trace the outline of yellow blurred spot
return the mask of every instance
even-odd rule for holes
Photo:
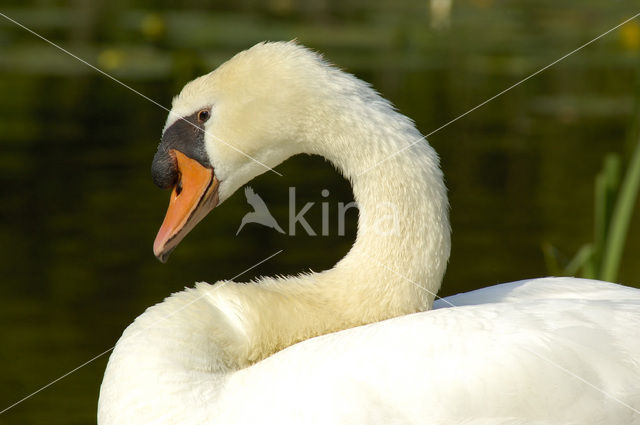
[[[166,30],[166,26],[165,21],[160,15],[156,14],[148,14],[142,19],[141,26],[141,32],[148,38],[152,40],[156,40],[163,36]]]
[[[102,52],[98,55],[98,63],[101,68],[107,70],[113,70],[118,68],[123,65],[124,59],[124,53],[120,50],[113,48],[102,50]]]
[[[640,50],[640,25],[636,22],[630,22],[621,27],[619,35],[619,39],[621,44],[625,49],[630,50]]]
[[[453,0],[430,0],[430,13],[431,27],[437,30],[442,30],[447,29],[450,25],[451,10],[453,5]]]

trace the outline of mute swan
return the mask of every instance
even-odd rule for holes
[[[421,136],[412,123],[362,81],[328,64],[319,56],[296,43],[261,43],[239,54],[212,72],[189,83],[174,100],[152,168],[155,184],[172,190],[169,209],[154,244],[154,252],[162,261],[196,223],[248,181],[298,152],[323,155],[351,181],[360,212],[357,238],[351,251],[333,269],[290,277],[264,278],[241,285],[233,282],[199,283],[148,309],[125,330],[110,357],[100,392],[98,418],[99,425],[181,424],[640,424],[640,290],[608,283],[570,278],[546,278],[503,284],[437,301],[430,311],[450,253],[448,203],[438,157],[426,141],[414,144]],[[394,232],[379,232],[377,222],[391,204],[399,218]]]

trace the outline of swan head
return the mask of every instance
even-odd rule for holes
[[[183,238],[206,214],[233,194],[236,190],[256,176],[270,170],[292,155],[310,150],[306,142],[309,138],[311,117],[316,117],[331,85],[326,83],[328,73],[336,71],[317,54],[293,42],[260,43],[237,55],[215,70],[188,83],[174,99],[152,166],[153,183],[162,188],[172,190],[168,211],[154,243],[154,253],[163,263]]]

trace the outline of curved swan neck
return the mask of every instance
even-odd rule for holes
[[[161,327],[170,326],[176,330],[157,333],[166,339],[181,338],[180,332],[195,334],[209,328],[195,325],[203,320],[212,320],[217,333],[202,334],[207,346],[217,339],[224,338],[213,345],[222,346],[217,362],[204,357],[205,369],[223,371],[248,365],[296,342],[316,336],[401,315],[429,309],[442,280],[450,250],[450,234],[447,197],[437,155],[408,118],[396,112],[391,105],[365,84],[349,75],[330,68],[333,77],[346,92],[327,96],[316,112],[332,119],[314,121],[308,126],[304,152],[323,156],[334,164],[351,183],[359,211],[357,238],[352,249],[334,268],[321,272],[281,278],[265,278],[245,284],[225,282],[214,285],[199,284],[195,290],[178,294],[152,309],[172,316],[172,320],[155,324]],[[195,314],[193,305],[180,307],[194,292],[206,301]]]
[[[327,81],[314,96],[310,112],[297,127],[301,129],[296,151],[321,155],[333,163],[352,184],[354,196],[359,208],[358,233],[352,249],[334,268],[322,272],[282,278],[266,278],[244,284],[223,281],[213,285],[203,283],[174,295],[146,311],[124,333],[111,356],[101,390],[99,424],[131,423],[130,418],[147,418],[139,423],[148,423],[163,415],[179,419],[189,409],[206,416],[215,410],[215,402],[226,381],[234,372],[297,342],[320,335],[430,308],[443,276],[449,256],[450,238],[447,197],[437,155],[407,118],[395,111],[391,105],[360,80],[325,64],[323,69]],[[170,412],[165,405],[166,397],[173,397]],[[101,406],[122,406],[117,411]]]
[[[315,129],[311,134],[321,134],[320,140],[312,140],[310,151],[323,156],[335,165],[352,184],[353,193],[359,209],[358,233],[353,247],[349,253],[331,272],[348,275],[348,290],[354,294],[353,299],[379,300],[397,297],[398,314],[429,309],[441,284],[450,252],[450,233],[447,196],[437,154],[418,131],[411,120],[394,110],[392,106],[364,83],[347,74],[340,73],[331,77],[343,80],[340,85],[346,93],[334,96],[325,106],[323,113],[336,118],[329,124]]]
[[[337,74],[333,76],[347,92],[328,96],[316,112],[321,116],[330,116],[331,120],[311,122],[307,129],[306,152],[321,155],[333,163],[352,184],[355,199],[359,207],[358,233],[351,251],[333,268],[323,272],[275,279],[269,278],[245,285],[232,285],[221,290],[231,301],[227,302],[220,298],[220,304],[230,306],[226,310],[246,337],[248,363],[259,360],[296,342],[316,336],[401,315],[429,309],[440,286],[450,251],[450,231],[448,217],[448,202],[437,155],[420,134],[409,119],[398,113],[369,87],[353,77],[332,69]]]

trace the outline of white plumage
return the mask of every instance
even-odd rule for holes
[[[640,424],[640,290],[608,283],[570,278],[547,278],[503,284],[437,301],[431,308],[449,257],[450,243],[446,192],[436,154],[410,122],[364,83],[324,62],[319,56],[293,43],[266,43],[239,54],[217,70],[188,84],[175,100],[167,125],[204,107],[211,107],[212,119],[207,123],[206,150],[218,181],[220,202],[265,169],[246,155],[272,168],[295,153],[321,154],[331,162],[351,181],[360,210],[357,240],[348,255],[329,271],[284,278],[266,278],[240,285],[233,282],[200,283],[146,310],[124,333],[111,356],[101,389],[98,417],[99,425],[184,424]],[[379,219],[394,210],[395,232],[381,232]]]

